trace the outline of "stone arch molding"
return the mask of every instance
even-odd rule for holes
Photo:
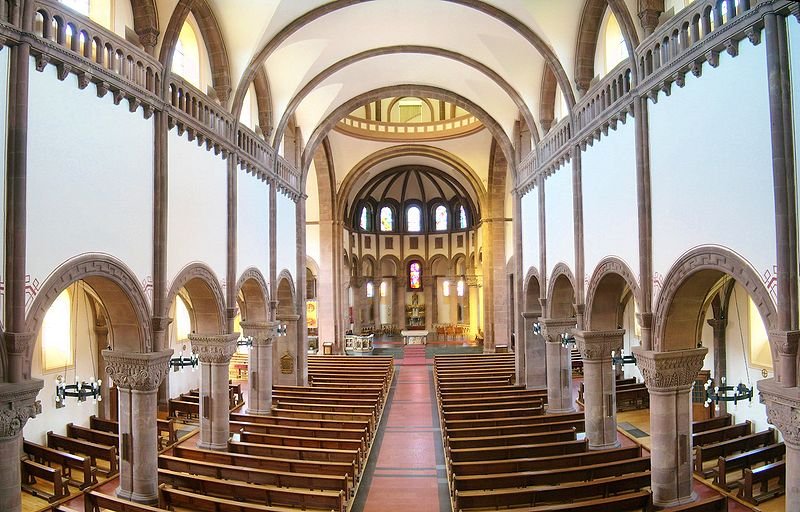
[[[206,266],[200,263],[193,263],[188,265],[181,270],[173,281],[164,304],[165,310],[161,312],[163,317],[169,317],[169,310],[179,291],[194,279],[198,279],[206,285],[210,291],[213,299],[212,311],[206,311],[204,315],[209,315],[216,316],[217,332],[198,332],[199,335],[220,334],[224,333],[225,327],[225,302],[223,289],[213,271]],[[190,292],[190,298],[194,299]],[[193,303],[193,310],[195,306]]]
[[[535,279],[539,287],[541,293],[542,281],[539,271],[534,267],[530,267],[527,271],[524,278],[523,285],[522,295],[523,301],[523,306],[525,309],[525,311],[531,311],[530,309],[531,305],[527,303],[527,297],[529,284],[530,284],[532,279]],[[541,308],[539,304],[535,305],[539,308],[541,314]]]
[[[679,289],[695,274],[704,270],[718,271],[730,276],[747,291],[757,308],[769,332],[777,330],[777,313],[775,304],[757,272],[740,256],[728,249],[716,246],[702,246],[693,249],[681,256],[673,265],[666,276],[654,310],[654,335],[653,346],[655,351],[664,351],[666,347],[665,336],[669,311]],[[777,350],[770,335],[770,342],[773,358]]]
[[[585,316],[586,330],[591,330],[592,308],[600,285],[605,277],[611,275],[617,275],[621,277],[630,289],[637,304],[641,304],[641,294],[637,279],[626,263],[620,259],[615,257],[608,257],[600,261],[594,271],[589,281],[586,297]]]
[[[547,308],[548,316],[552,316],[552,313],[555,284],[559,276],[564,276],[568,279],[573,291],[573,302],[574,300],[574,295],[576,288],[575,278],[572,272],[566,263],[560,262],[552,269],[547,289]]]
[[[247,314],[247,320],[254,321],[266,321],[269,315],[268,306],[270,301],[269,288],[263,275],[256,267],[249,267],[241,275],[236,284],[236,296],[238,297],[241,292],[244,296],[245,306],[249,303],[248,297],[249,295],[243,287],[248,283],[253,282],[260,292],[264,307],[263,311],[256,312],[253,319],[251,315],[255,312],[251,311],[241,312]],[[259,297],[253,297],[257,300]]]
[[[44,318],[50,306],[60,293],[76,281],[83,280],[92,288],[109,283],[115,285],[98,293],[101,300],[111,299],[119,303],[118,307],[109,308],[109,320],[113,335],[116,323],[119,330],[121,322],[132,332],[138,333],[139,346],[135,348],[141,352],[151,352],[153,348],[151,321],[151,310],[140,284],[133,271],[122,262],[108,255],[100,254],[85,254],[66,261],[55,270],[45,282],[30,307],[26,319],[25,327],[27,332],[32,334],[28,342],[24,364],[25,374],[29,378],[34,344]],[[128,351],[134,347],[124,347]]]
[[[275,291],[273,296],[276,300],[280,301],[278,290],[281,288],[281,284],[284,280],[288,282],[288,289],[290,290],[291,298],[291,306],[294,315],[296,309],[295,300],[295,283],[291,273],[288,269],[282,269],[277,276],[275,284]],[[278,309],[280,310],[282,305],[278,302]]]

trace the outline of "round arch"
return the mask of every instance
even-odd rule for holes
[[[626,289],[630,290],[636,303],[640,304],[641,296],[637,280],[627,264],[618,258],[608,257],[599,262],[592,274],[589,283],[586,298],[585,316],[586,330],[613,330],[619,328],[621,311],[619,307],[625,307],[621,301],[625,296]]]
[[[150,306],[133,271],[122,262],[110,256],[97,254],[88,254],[71,259],[59,266],[44,283],[32,304],[26,316],[26,332],[38,333],[46,313],[59,294],[76,281],[83,281],[97,296],[102,302],[106,312],[111,336],[116,350],[131,352],[152,352],[153,346]],[[23,366],[23,372],[26,378],[30,377],[32,352],[36,336],[29,341]]]
[[[250,267],[243,272],[236,284],[236,296],[242,298],[239,305],[242,321],[266,322],[269,318],[269,309],[268,311],[269,297],[268,286],[261,272],[254,267]]]
[[[302,182],[304,188],[309,166],[317,147],[336,123],[359,106],[389,96],[402,96],[421,95],[431,98],[450,102],[467,110],[477,117],[492,134],[503,152],[507,160],[515,172],[515,153],[513,145],[500,124],[483,109],[475,103],[459,95],[438,87],[423,85],[404,84],[379,88],[358,95],[342,104],[327,116],[317,127],[309,138],[301,159]]]
[[[168,316],[170,308],[181,289],[185,289],[191,301],[192,313],[196,334],[207,335],[223,334],[225,330],[225,302],[222,288],[213,272],[203,264],[193,263],[183,268],[173,281],[165,302],[166,311],[162,312],[163,316]]]
[[[541,282],[541,278],[537,269],[532,267],[528,269],[523,282],[524,311],[526,312],[537,313],[541,316],[542,310],[539,300],[541,292],[540,284]]]
[[[398,257],[393,255],[383,255],[379,261],[380,277],[384,278],[393,277],[398,277],[402,270],[401,263]],[[394,270],[390,271],[384,272],[384,261],[394,266]]]
[[[757,272],[740,256],[725,248],[713,246],[701,246],[687,252],[675,262],[666,276],[654,310],[654,332],[653,349],[658,352],[696,347],[698,318],[705,303],[708,293],[719,280],[726,275],[731,277],[746,290],[757,308],[768,332],[777,330],[777,314],[775,304]],[[776,348],[770,338],[773,360],[775,361]],[[779,365],[775,364],[776,371]]]
[[[560,262],[552,269],[548,290],[547,305],[549,318],[570,318],[575,316],[573,304],[575,295],[575,279],[569,267],[565,263]]]
[[[276,288],[275,297],[278,301],[277,312],[278,315],[296,315],[297,313],[295,302],[295,285],[294,280],[291,274],[287,269],[283,269],[278,275],[276,281]]]

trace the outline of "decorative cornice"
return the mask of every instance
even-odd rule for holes
[[[763,380],[757,383],[760,395],[760,401],[766,405],[768,422],[775,426],[782,434],[785,442],[796,449],[800,447],[800,388],[784,388],[772,378]]]
[[[542,334],[547,342],[554,343],[561,341],[560,335],[565,332],[572,332],[576,327],[576,318],[542,318],[540,322],[542,326]]]
[[[105,363],[105,371],[114,382],[118,388],[140,391],[156,391],[169,371],[169,362],[174,349],[168,349],[163,351],[139,353],[135,352],[123,352],[111,350],[102,350]]]
[[[244,336],[252,338],[252,344],[255,346],[271,346],[275,336],[275,332],[278,322],[258,322],[252,321],[246,322],[244,321],[240,323]]]
[[[632,350],[636,357],[638,366],[643,376],[648,389],[652,391],[670,391],[690,388],[694,383],[701,368],[708,349],[704,348],[661,352],[646,350],[635,346]]]
[[[624,344],[625,329],[616,329],[618,330],[598,331],[576,331],[574,334],[576,341],[576,345],[584,360],[590,360],[599,361],[611,359],[611,352],[621,350]]]
[[[211,335],[203,335],[189,334],[188,338],[191,342],[192,348],[192,352],[197,355],[201,363],[225,363],[229,362],[237,347],[237,341],[239,337],[239,333],[231,333],[233,334]]]
[[[15,437],[20,434],[28,419],[33,418],[42,411],[41,402],[35,399],[45,383],[39,379],[32,379],[16,383],[0,383],[0,439],[6,439]]]

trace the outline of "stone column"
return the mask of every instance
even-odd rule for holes
[[[11,512],[18,512],[22,511],[21,492],[20,454],[22,450],[22,431],[27,420],[41,413],[41,402],[36,400],[36,396],[43,386],[43,381],[39,379],[33,379],[12,383],[0,383],[0,463],[5,469],[0,472],[0,510]]]
[[[304,385],[298,382],[297,353],[296,355],[297,342],[296,344],[299,315],[289,314],[277,315],[278,322],[285,325],[286,329],[285,335],[277,337],[273,343],[273,383],[280,385],[287,385],[291,386]],[[284,372],[282,365],[282,359],[286,359],[287,355],[291,357],[291,371]]]
[[[277,322],[240,322],[244,336],[252,338],[252,344],[250,351],[248,374],[249,388],[247,414],[264,415],[269,415],[272,403],[273,369],[273,356],[272,352],[273,338]]]
[[[200,391],[200,441],[197,446],[202,449],[219,450],[226,450],[229,437],[229,361],[236,350],[239,333],[217,335],[189,335],[193,353],[198,356],[200,363],[201,378]]]
[[[624,329],[605,331],[579,331],[575,333],[576,344],[581,353],[583,359],[585,426],[590,449],[594,450],[615,448],[620,446],[617,436],[617,423],[615,386],[615,378],[611,360],[611,351],[621,351],[624,343]]]
[[[436,294],[435,285],[436,287],[436,279],[432,276],[423,276],[423,291],[425,311],[425,319],[424,328],[429,332],[433,330],[433,320],[434,310],[437,306],[435,298]]]
[[[768,421],[781,432],[786,446],[785,463],[786,468],[785,479],[786,486],[785,503],[785,511],[800,510],[800,388],[796,387],[788,389],[784,387],[774,379],[766,379],[758,382],[758,387],[761,399],[766,405]]]
[[[158,409],[157,393],[159,386],[169,371],[169,360],[173,353],[172,348],[161,352],[138,353],[129,353],[103,349],[102,353],[105,363],[105,372],[114,382],[118,390],[119,454],[119,486],[117,490],[118,497],[140,503],[153,504],[158,503],[158,434],[156,421]]]
[[[523,332],[518,334],[518,343],[522,342],[519,350],[522,352],[525,359],[525,383],[527,389],[545,389],[547,385],[546,360],[546,350],[544,337],[540,334],[533,334],[533,326],[538,319],[538,314],[524,311],[521,315],[523,319]]]
[[[727,319],[723,317],[706,320],[707,324],[711,326],[713,331],[713,341],[714,369],[713,378],[716,383],[721,383],[721,378],[726,376],[726,335]],[[723,415],[727,413],[727,404],[724,400],[716,404],[719,408],[718,414]]]
[[[692,489],[692,417],[691,390],[707,352],[707,348],[690,349],[664,352],[655,352],[634,346],[633,350],[650,395],[651,461],[651,484],[654,505],[658,507],[670,507],[694,501],[696,496]]]
[[[547,413],[562,413],[575,412],[575,404],[572,391],[572,373],[570,349],[563,347],[561,343],[561,334],[575,328],[575,318],[561,319],[544,319],[540,320],[542,327],[542,333],[545,339],[546,367],[546,378],[548,393]]]

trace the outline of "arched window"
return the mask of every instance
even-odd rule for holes
[[[457,283],[457,295],[458,297],[462,297],[464,296],[464,292],[465,286],[464,280],[459,280]]]
[[[412,205],[407,208],[406,213],[406,219],[407,231],[412,232],[418,232],[422,230],[421,223],[421,208],[416,205]]]
[[[112,0],[61,0],[61,3],[69,7],[80,14],[88,17],[105,28],[112,29]]]
[[[465,229],[468,227],[468,223],[466,211],[464,205],[460,205],[458,212],[458,229]]]
[[[358,219],[358,225],[361,231],[372,231],[372,213],[371,209],[367,204],[361,207]]]
[[[43,371],[47,371],[74,366],[73,354],[72,303],[70,292],[66,288],[53,302],[44,317],[41,330],[42,352]]]
[[[175,310],[176,341],[180,342],[188,339],[189,334],[192,332],[191,325],[191,319],[188,306],[181,296],[176,297]]]
[[[379,288],[380,292],[380,297],[386,297],[387,295],[387,283],[386,281],[382,281]]]
[[[618,64],[628,58],[627,46],[617,19],[609,10],[607,17],[605,27],[603,34],[604,58],[605,63],[604,70],[604,76],[606,74]]]
[[[174,52],[171,70],[199,89],[200,87],[200,49],[197,35],[194,29],[188,22],[184,22]]]
[[[414,290],[418,290],[422,288],[422,269],[420,261],[414,261],[409,264],[408,272],[409,284],[409,288]]]
[[[394,213],[391,207],[387,206],[383,206],[380,210],[380,231],[385,232],[390,232],[394,230]]]
[[[450,296],[450,281],[445,279],[442,283],[442,294],[445,298]]]
[[[370,298],[374,297],[374,285],[372,281],[368,281],[366,284],[366,298]]]
[[[446,231],[448,228],[448,213],[447,209],[444,205],[440,205],[435,208],[434,213],[434,225],[436,231]]]

